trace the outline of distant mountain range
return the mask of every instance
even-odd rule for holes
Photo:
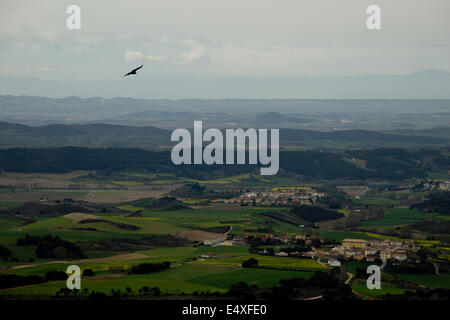
[[[31,124],[100,122],[107,123],[151,125],[152,121],[158,121],[209,120],[224,124],[228,122],[247,123],[277,123],[284,122],[303,123],[313,116],[320,117],[345,117],[366,114],[380,114],[393,115],[399,117],[396,121],[405,123],[411,120],[402,116],[407,114],[411,115],[424,114],[428,115],[440,113],[450,115],[450,99],[430,100],[344,100],[272,99],[191,99],[175,100],[159,99],[109,98],[96,97],[83,99],[78,97],[52,98],[47,97],[27,96],[0,95],[0,121]]]
[[[404,75],[332,76],[222,76],[176,75],[151,75],[143,74],[133,79],[122,79],[120,75],[116,78],[101,79],[95,80],[91,79],[75,80],[23,78],[15,77],[0,77],[0,94],[9,95],[30,95],[56,97],[61,97],[77,95],[83,97],[106,97],[129,96],[147,98],[168,98],[172,99],[195,98],[207,99],[228,98],[252,98],[271,99],[276,98],[299,99],[450,99],[450,72],[436,70],[426,70]],[[127,102],[123,100],[115,102]]]

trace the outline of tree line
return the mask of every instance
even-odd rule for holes
[[[0,150],[0,170],[16,172],[64,173],[79,170],[99,170],[107,172],[128,171],[144,171],[154,173],[169,173],[182,177],[201,179],[246,173],[253,173],[258,174],[258,165],[181,165],[177,166],[172,164],[169,151],[154,151],[138,149],[116,148],[100,148],[96,149],[77,147],[61,147],[59,148],[16,148]],[[439,151],[425,154],[418,152],[384,148],[382,149],[355,151],[350,154],[304,150],[300,151],[280,151],[280,170],[303,175],[310,177],[332,179],[348,177],[359,178],[402,179],[408,177],[423,177],[427,168],[434,163],[429,161],[426,168],[420,160],[422,156],[433,157],[437,158],[441,157]],[[358,167],[346,160],[350,156],[358,157],[366,161],[367,169]]]

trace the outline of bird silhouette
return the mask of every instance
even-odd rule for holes
[[[134,69],[123,76],[123,77],[134,74],[137,74],[137,70],[141,69],[143,66],[142,64],[141,66]]]

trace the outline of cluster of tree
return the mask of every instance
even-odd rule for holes
[[[272,226],[268,226],[266,227],[248,228],[244,228],[243,231],[246,232],[263,233],[269,233],[269,234],[274,232],[274,230]]]
[[[12,253],[9,248],[6,247],[2,245],[0,245],[0,258],[1,258],[5,261],[9,259],[12,255]]]
[[[16,207],[7,208],[2,211],[3,214],[11,214],[25,216],[37,216],[41,215],[52,216],[63,215],[74,212],[87,213],[93,213],[97,210],[74,204],[63,203],[50,205],[46,204],[42,204],[37,202],[27,202],[20,206]]]
[[[95,273],[92,269],[86,268],[88,269],[84,269],[82,275],[82,276],[89,277],[94,276],[95,274]]]
[[[445,220],[441,219],[426,219],[428,220],[419,221],[414,223],[409,226],[412,229],[418,230],[424,232],[434,234],[450,234],[450,221]]]
[[[254,258],[249,258],[249,259],[242,262],[242,267],[247,268],[256,268],[258,265],[258,261]]]
[[[361,231],[374,232],[382,234],[387,236],[398,237],[404,239],[414,239],[414,231],[417,230],[428,234],[427,236],[427,240],[439,240],[444,243],[448,243],[450,240],[450,222],[443,220],[445,219],[436,218],[434,219],[428,219],[420,221],[415,222],[411,224],[403,226],[398,226],[384,230],[378,230],[375,228],[360,228]]]
[[[301,225],[305,225],[312,226],[313,224],[304,220],[290,212],[282,211],[278,212],[264,212],[260,214],[271,219],[280,221],[291,224],[297,226]]]
[[[382,219],[384,216],[384,211],[382,207],[378,206],[367,206],[364,208],[359,209],[359,212],[355,210],[350,212],[346,219],[344,219],[334,222],[332,228],[337,229],[349,228],[351,229],[359,227],[362,222],[370,220]]]
[[[425,177],[427,168],[423,165],[421,159],[424,157],[436,158],[439,152],[428,150],[411,150],[400,148],[380,148],[376,149],[354,150],[347,151],[348,157],[363,160],[365,161],[365,167],[376,173],[375,176],[396,180],[401,180],[410,177]]]
[[[133,291],[130,287],[126,287],[124,291],[121,291],[121,289],[110,289],[111,294],[109,295],[103,292],[98,292],[94,290],[90,291],[86,288],[79,290],[75,289],[71,290],[67,288],[61,288],[56,294],[57,297],[70,298],[75,298],[77,299],[84,298],[92,300],[101,300],[114,299],[133,298],[137,296],[148,298],[157,297],[161,296],[162,292],[159,287],[152,287],[144,286],[138,290],[138,293],[133,292]]]
[[[244,282],[233,284],[229,290],[225,294],[225,296],[240,299],[267,299],[271,300],[290,299],[314,295],[322,295],[324,300],[352,300],[356,299],[352,292],[350,286],[341,283],[338,277],[330,273],[328,273],[317,271],[310,279],[306,279],[297,277],[290,279],[280,280],[280,285],[261,289],[256,286],[250,286]]]
[[[152,248],[153,247],[172,247],[187,246],[192,244],[189,240],[171,235],[157,235],[153,236],[148,236],[137,238],[106,238],[101,240],[89,241],[84,241],[80,243],[80,245],[84,251],[96,250],[107,251],[123,251],[138,250],[144,247]]]
[[[200,199],[198,198],[205,199],[203,198],[210,199],[228,199],[234,197],[235,193],[232,191],[218,191],[206,188],[198,183],[194,183],[190,184],[187,184],[171,191],[170,194],[176,197],[187,198]]]
[[[432,192],[427,195],[427,199],[421,203],[417,204],[411,206],[411,209],[416,209],[428,212],[438,213],[446,215],[450,215],[450,191],[440,191],[436,192]]]
[[[333,220],[338,219],[344,217],[344,214],[336,211],[314,206],[303,205],[299,205],[292,208],[290,211],[291,214],[303,220],[310,222],[319,222],[329,220]]]
[[[359,228],[360,231],[372,232],[381,234],[386,236],[397,237],[404,239],[412,239],[413,237],[413,232],[410,227],[410,225],[405,225],[407,226],[398,226],[384,230],[380,230],[376,228],[372,227],[368,228]]]
[[[95,149],[76,147],[63,147],[61,148],[21,148],[7,149],[0,153],[0,167],[7,171],[24,172],[60,173],[69,172],[76,170],[85,170],[122,171],[156,167],[167,165],[170,155],[168,151],[167,154],[136,149],[107,148]]]
[[[70,289],[66,287],[63,287],[58,290],[55,294],[57,298],[65,298],[63,299],[73,298],[77,299],[84,298],[92,300],[106,300],[112,297],[116,298],[116,296],[114,296],[108,297],[108,295],[102,292],[96,292],[95,290],[89,291],[89,289],[85,288],[80,290],[78,289]]]
[[[25,216],[28,220],[31,217],[42,215],[51,216],[56,216],[63,215],[75,212],[86,213],[108,212],[113,213],[126,213],[128,212],[112,205],[92,203],[83,201],[75,201],[67,199],[66,201],[55,200],[55,202],[43,204],[38,202],[29,202],[25,203],[20,206],[0,210],[0,213],[4,215],[13,215],[23,219]],[[29,221],[33,223],[33,220]]]
[[[138,149],[104,148],[98,149],[75,147],[62,147],[60,148],[17,148],[0,150],[0,167],[7,171],[20,172],[62,173],[78,170],[98,170],[115,172],[124,171],[145,171],[153,173],[170,173],[180,177],[187,177],[197,179],[207,179],[246,173],[253,173],[258,174],[258,165],[181,165],[177,166],[170,163],[170,151],[151,151]],[[425,176],[426,169],[421,158],[425,156],[435,158],[439,156],[438,152],[421,153],[417,151],[410,151],[403,149],[397,149],[381,148],[383,149],[349,151],[351,154],[343,154],[328,152],[309,151],[280,151],[280,170],[310,177],[332,179],[349,177],[363,179],[369,178],[390,179],[400,179]],[[353,157],[365,160],[368,169],[357,167],[343,158]]]
[[[131,271],[132,274],[145,274],[157,272],[165,270],[169,268],[170,268],[171,263],[166,261],[167,262],[157,263],[144,263],[134,266],[132,266]]]
[[[320,271],[316,271],[313,276],[309,279],[300,278],[296,278],[288,280],[281,280],[279,284],[286,285],[291,285],[297,288],[308,287],[318,287],[328,289],[339,286],[340,282],[339,278],[334,275],[334,274],[327,272]]]
[[[82,224],[91,223],[107,223],[117,227],[121,229],[128,230],[137,231],[135,230],[140,230],[141,228],[137,226],[113,221],[101,219],[84,219],[86,220],[82,220],[78,223]]]
[[[340,209],[348,205],[351,205],[353,202],[350,197],[347,196],[346,193],[341,190],[338,189],[334,186],[323,186],[318,188],[317,187],[317,191],[322,192],[326,194],[326,197],[320,199],[317,201],[321,204],[328,206],[329,209]]]
[[[200,228],[197,229],[208,232],[217,233],[225,233],[230,230],[230,226],[214,226],[216,227]]]
[[[40,258],[84,258],[86,257],[81,249],[78,245],[68,241],[63,240],[57,236],[55,237],[48,235],[42,237],[36,236],[29,236],[28,234],[23,237],[17,240],[17,246],[29,246],[31,245],[36,246],[36,256]]]
[[[171,193],[172,195],[182,197],[190,197],[188,198],[202,197],[206,191],[206,187],[202,186],[198,183],[194,183],[190,184],[187,184],[178,188],[174,189]]]
[[[57,271],[53,270],[55,271],[49,271],[45,274],[45,278],[49,281],[58,281],[67,280],[68,276],[66,272],[62,271]]]
[[[414,291],[406,290],[403,294],[399,295],[397,294],[393,295],[389,293],[381,297],[385,300],[422,300],[420,301],[427,300],[439,300],[450,301],[450,290],[443,288],[435,288],[433,289],[419,289]]]
[[[342,155],[327,152],[309,151],[290,151],[288,152],[280,152],[280,169],[307,176],[312,176],[317,178],[330,179],[335,179],[341,177],[356,177],[361,178],[369,176],[369,171],[359,168],[348,162],[343,159]]]
[[[321,245],[320,239],[315,238],[313,239],[312,240],[312,245],[304,245],[306,244],[293,246],[288,247],[284,247],[282,250],[287,253],[289,254],[295,252],[307,252],[311,250],[311,246],[313,246],[317,248],[319,248]],[[304,244],[304,240],[300,240],[303,241]]]
[[[138,290],[139,294],[139,295],[143,296],[152,297],[157,297],[161,296],[162,292],[159,287],[153,287],[151,288],[147,286],[143,286],[142,288]],[[121,295],[120,289],[118,290],[112,290],[112,293],[113,297],[120,297]],[[132,292],[128,286],[126,289],[126,291],[125,296],[131,294]]]
[[[324,300],[351,300],[358,299],[353,294],[350,286],[341,283],[339,276],[336,272],[328,272],[316,271],[310,279],[299,278],[299,277],[288,279],[280,280],[279,285],[265,288],[260,288],[254,285],[250,286],[245,282],[234,283],[226,293],[203,291],[192,292],[192,296],[212,297],[216,299],[253,299],[278,300],[282,299],[287,300],[322,295]],[[121,290],[111,289],[111,294],[102,293],[85,289],[81,290],[62,288],[55,295],[59,297],[75,298],[98,299],[117,299],[141,297],[150,298],[159,297],[163,294],[158,287],[152,287],[145,286],[135,292],[128,286],[123,293]],[[177,295],[186,297],[186,293],[182,292]]]
[[[262,248],[254,247],[250,247],[249,250],[250,253],[255,254],[265,255],[269,256],[273,256],[275,253],[275,251],[273,247],[270,247],[264,248],[264,251]]]
[[[124,216],[128,217],[143,217],[143,210],[141,209],[139,209],[135,211],[131,211]]]
[[[434,274],[435,270],[434,266],[431,262],[423,261],[420,263],[415,263],[407,260],[399,263],[394,262],[389,259],[384,268],[385,272],[394,274],[398,273],[413,274]]]
[[[252,247],[257,247],[267,245],[273,246],[276,245],[281,245],[282,243],[282,241],[278,239],[268,238],[263,238],[252,235],[249,235],[245,240],[245,242],[249,244]]]
[[[237,165],[231,166],[211,165],[213,166],[203,165],[192,166],[190,165],[181,165],[177,166],[172,164],[169,151],[152,151],[139,149],[119,148],[100,148],[62,147],[60,148],[16,148],[0,150],[0,167],[6,171],[19,172],[64,173],[79,170],[87,170],[109,172],[134,171],[143,171],[157,174],[160,173],[170,173],[180,177],[189,177],[199,179],[205,179],[214,176],[220,176],[233,175],[248,172],[249,168],[253,167],[256,171],[257,165],[249,166]]]
[[[10,274],[0,274],[0,289],[12,288],[17,287],[31,285],[44,283],[48,281],[45,277],[43,277],[36,275],[29,275],[29,276]]]
[[[63,271],[59,271],[53,270],[55,271],[49,271],[44,275],[46,276],[30,275],[26,276],[22,275],[10,274],[4,274],[0,275],[0,289],[2,289],[18,287],[45,283],[49,281],[64,281],[68,279],[68,275]]]
[[[450,157],[447,152],[443,152],[433,159],[434,164],[435,164],[445,171],[447,171],[450,166]]]
[[[157,209],[167,211],[177,210],[190,209],[190,207],[178,200],[174,197],[167,196],[160,198],[144,198],[129,202],[130,203],[126,203],[134,206],[141,207],[149,209]]]
[[[362,143],[360,142],[367,143],[369,140],[372,145],[381,144],[386,145],[386,142],[390,142],[411,143],[415,144],[420,143],[429,144],[436,144],[445,143],[447,139],[440,137],[436,137],[417,135],[417,132],[411,132],[407,135],[388,133],[370,130],[361,130],[357,129],[351,130],[342,130],[330,132],[317,131],[289,128],[280,129],[280,137],[283,136],[282,141],[290,141],[292,145],[296,143],[301,143],[301,145],[308,144],[315,140],[324,141],[329,141],[328,143],[334,144],[339,143],[352,143],[352,145]],[[290,119],[294,117],[289,117]]]

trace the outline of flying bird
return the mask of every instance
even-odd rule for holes
[[[142,64],[140,67],[134,69],[123,76],[123,77],[134,74],[137,74],[137,70],[141,69],[143,66]]]

